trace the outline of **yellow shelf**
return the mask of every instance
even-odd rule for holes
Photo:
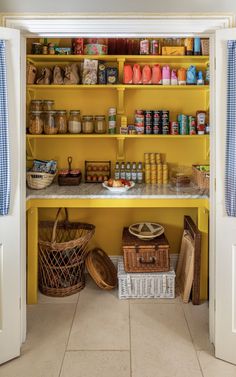
[[[43,134],[39,135],[26,135],[26,136],[28,140],[39,139],[95,139],[109,138],[112,139],[166,139],[194,139],[194,140],[198,139],[200,140],[209,138],[209,135],[153,135],[127,135],[117,134],[113,135],[109,134],[62,134],[48,135]]]
[[[69,62],[80,61],[84,59],[93,59],[105,61],[117,62],[123,60],[129,62],[139,62],[143,61],[154,62],[179,62],[201,64],[207,63],[209,60],[209,56],[186,56],[188,55],[180,56],[175,56],[153,55],[36,55],[28,54],[27,59],[35,63],[48,62],[48,63],[57,61],[62,62]]]
[[[198,91],[209,90],[209,85],[127,85],[119,84],[115,85],[107,84],[103,85],[99,84],[93,85],[84,85],[80,84],[76,85],[39,85],[33,84],[35,85],[27,85],[27,90],[38,90],[42,89],[51,90],[66,90],[95,89],[108,89],[127,90],[125,89],[132,90],[172,90],[187,91],[191,90]]]

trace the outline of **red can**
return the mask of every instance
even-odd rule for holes
[[[179,135],[179,126],[178,122],[174,121],[171,121],[170,124],[170,134],[173,135]]]

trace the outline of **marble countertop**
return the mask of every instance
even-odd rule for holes
[[[113,193],[105,188],[103,188],[101,184],[93,183],[82,183],[78,186],[60,186],[56,184],[53,184],[45,189],[37,190],[27,189],[27,200],[34,199],[106,199],[110,198],[121,199],[188,199],[203,199],[208,198],[208,193],[202,191],[196,187],[187,188],[178,190],[171,188],[170,185],[162,186],[158,187],[158,185],[137,184],[131,189],[122,193]]]

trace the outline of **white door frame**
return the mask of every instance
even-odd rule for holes
[[[118,36],[123,37],[137,37],[147,35],[151,37],[174,35],[179,36],[186,36],[203,35],[211,37],[211,66],[214,67],[214,34],[216,30],[226,28],[232,27],[234,23],[234,14],[175,14],[171,13],[167,14],[147,13],[142,14],[138,13],[74,13],[73,15],[67,14],[34,14],[30,15],[20,14],[2,14],[2,20],[3,26],[14,28],[22,31],[22,44],[24,50],[22,54],[22,76],[25,84],[25,44],[24,39],[28,37],[65,37],[84,36],[91,37],[95,36],[106,37]],[[210,283],[210,339],[214,344],[214,324],[215,314],[214,310],[215,294],[215,250],[214,246],[215,232],[215,218],[214,214],[215,202],[215,193],[214,189],[215,179],[215,162],[214,130],[211,130],[211,171],[214,171],[211,175],[211,215],[209,261]],[[214,70],[211,70],[211,94],[210,109],[211,123],[214,124],[214,111],[215,107],[214,88]],[[23,99],[22,104],[22,120],[25,121],[25,91],[22,90]],[[22,276],[25,277],[25,260],[22,260],[22,266],[23,272]],[[24,316],[22,316],[22,321],[23,335],[25,332],[26,325],[24,322]],[[23,296],[23,303],[25,306],[25,292]]]

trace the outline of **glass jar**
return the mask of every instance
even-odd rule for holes
[[[46,111],[43,113],[44,119],[44,133],[47,134],[57,134],[58,132],[58,128],[56,125],[55,119],[56,111],[52,110],[48,111]]]
[[[94,132],[94,125],[93,116],[90,115],[86,115],[82,117],[82,132],[86,134],[90,134]]]
[[[54,101],[52,100],[43,100],[42,103],[42,110],[46,111],[53,110],[54,105]]]
[[[33,111],[42,111],[43,109],[43,101],[41,100],[31,100],[30,106],[30,110]]]
[[[55,119],[56,128],[58,128],[58,132],[59,134],[63,134],[67,133],[67,114],[66,110],[60,110],[56,112]]]
[[[81,123],[80,110],[71,110],[70,113],[68,124],[68,132],[72,134],[77,134],[81,133]]]
[[[31,111],[29,117],[29,132],[32,134],[42,134],[43,132],[43,127],[44,125],[42,115],[42,111]]]
[[[95,118],[95,133],[100,134],[102,134],[106,133],[106,125],[105,116],[103,115],[96,115]]]

